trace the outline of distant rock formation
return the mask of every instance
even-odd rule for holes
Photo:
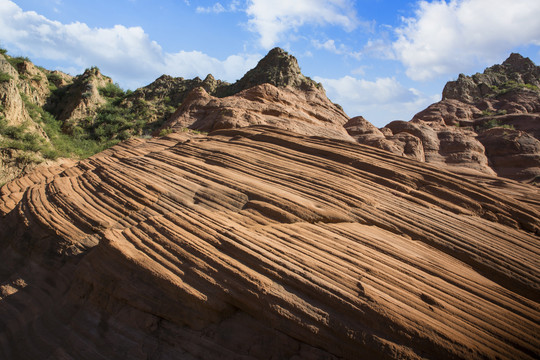
[[[538,359],[540,355],[540,273],[538,263],[540,224],[540,196],[537,188],[521,183],[519,199],[511,192],[519,184],[499,178],[471,181],[441,169],[371,147],[326,138],[302,136],[270,127],[218,130],[206,136],[178,132],[159,139],[131,139],[81,162],[43,169],[11,182],[0,190],[0,358],[5,359],[333,359]],[[492,187],[493,179],[498,187],[510,191],[506,195]]]
[[[535,65],[531,60],[518,54],[511,54],[509,58],[500,65],[495,65],[470,77],[460,74],[457,80],[446,83],[441,100],[415,115],[411,122],[395,121],[386,126],[373,138],[357,137],[359,142],[385,149],[401,155],[459,170],[465,168],[518,180],[536,182],[540,177],[540,153],[536,149],[540,148],[540,67]],[[352,123],[345,126],[350,132],[349,128],[354,127]],[[424,150],[419,150],[419,143]]]

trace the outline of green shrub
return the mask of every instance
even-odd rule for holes
[[[56,73],[48,73],[47,76],[48,81],[53,82],[61,82],[62,80],[62,76]]]
[[[526,83],[520,83],[513,80],[510,80],[505,82],[499,86],[491,86],[492,90],[494,90],[496,96],[502,95],[507,93],[513,91],[525,88],[536,91],[540,91],[540,89],[536,86],[532,84]]]
[[[0,83],[3,82],[7,82],[11,80],[12,78],[8,73],[4,72],[0,72]]]
[[[7,50],[3,48],[0,48],[0,54],[5,55],[7,54]]]
[[[30,60],[28,57],[24,57],[21,56],[17,57],[11,57],[6,60],[15,68],[18,69],[18,65],[23,63],[26,62],[30,62]]]
[[[515,130],[515,126],[508,124],[504,124],[498,119],[490,119],[480,124],[482,125],[477,126],[477,130],[482,129],[490,129],[495,127],[499,127],[509,129]]]
[[[122,97],[125,95],[124,91],[118,84],[114,83],[108,83],[107,85],[98,89],[100,95],[105,96],[103,97],[114,98]]]
[[[529,89],[532,90],[536,91],[540,91],[540,89],[536,86],[535,85],[526,83],[525,85],[524,83],[524,87]]]
[[[159,132],[159,136],[165,136],[172,133],[174,131],[170,128],[166,128],[164,129],[163,129]]]

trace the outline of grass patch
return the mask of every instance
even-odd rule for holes
[[[527,83],[523,83],[517,82],[513,80],[509,80],[498,86],[493,85],[492,87],[491,85],[492,90],[495,92],[495,96],[503,95],[504,94],[521,89],[526,88],[535,91],[540,91],[540,89],[536,86],[532,84]]]
[[[18,69],[18,66],[23,63],[26,62],[30,62],[30,59],[27,57],[17,56],[19,57],[8,57],[7,60],[15,69]]]
[[[490,119],[475,127],[475,130],[485,130],[497,127],[499,127],[507,129],[515,130],[515,126],[508,124],[503,124],[500,120],[496,119]]]
[[[114,98],[112,99],[124,97],[125,93],[124,91],[118,84],[114,83],[108,83],[107,85],[98,89],[100,95],[109,98]]]
[[[72,157],[81,159],[86,158],[107,148],[119,142],[119,140],[113,139],[94,139],[85,132],[74,135],[67,134],[62,131],[62,122],[58,120],[52,115],[38,106],[30,102],[27,97],[21,94],[27,110],[34,121],[40,124],[50,139],[50,143],[41,144],[37,147],[28,142],[29,139],[21,139],[22,145],[11,144],[11,147],[18,146],[22,146],[29,150],[41,152],[44,158],[53,159],[60,157]]]
[[[166,129],[162,129],[159,133],[159,134],[160,137],[165,136],[170,134],[174,131],[170,128],[164,128]]]
[[[0,83],[3,82],[7,82],[11,80],[12,78],[8,73],[4,72],[0,72]]]

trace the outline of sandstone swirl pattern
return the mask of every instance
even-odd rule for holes
[[[377,149],[334,140],[296,135],[263,126],[243,129],[217,131],[205,137],[177,133],[161,139],[131,140],[77,164],[36,173],[8,184],[2,190],[0,229],[0,287],[0,359],[244,359],[513,358],[532,359],[540,357],[540,258],[538,198],[528,205],[426,164],[398,157]]]

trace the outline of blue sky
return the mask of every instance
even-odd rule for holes
[[[322,82],[331,100],[342,105],[350,117],[360,115],[380,127],[395,119],[410,120],[415,113],[438,100],[445,82],[456,78],[459,73],[472,74],[507,58],[511,52],[519,52],[540,65],[540,0],[453,0],[449,1],[329,0],[236,0],[229,1],[157,0],[0,0],[0,45],[8,50],[9,54],[27,56],[37,64],[50,69],[59,69],[75,75],[92,66],[97,66],[125,89],[134,89],[148,84],[163,74],[187,78],[204,77],[209,73],[220,79],[235,82],[272,48],[278,46],[296,56],[304,74]]]

